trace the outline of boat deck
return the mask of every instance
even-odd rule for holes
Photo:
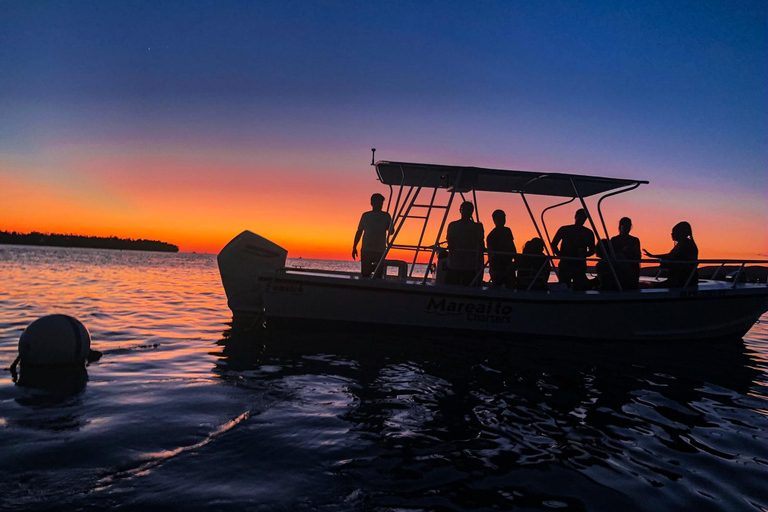
[[[500,292],[511,294],[518,293],[560,294],[565,293],[576,293],[590,295],[613,294],[619,293],[626,294],[656,294],[669,292],[670,288],[657,286],[662,280],[644,276],[640,277],[640,288],[635,290],[613,291],[588,290],[573,292],[557,281],[556,275],[552,272],[548,284],[548,290],[531,290],[500,288],[492,286],[487,281],[477,287],[471,287],[440,284],[440,288],[451,288],[459,290],[477,290]],[[425,283],[422,276],[401,278],[395,275],[388,275],[380,280],[365,278],[356,272],[310,269],[286,268],[280,271],[286,275],[299,276],[308,276],[373,284],[394,283],[412,286],[416,285],[431,287],[439,286],[434,279],[428,278]],[[686,288],[687,292],[724,291],[735,289],[764,289],[768,292],[768,286],[764,283],[750,283],[705,279],[700,279],[696,288]]]

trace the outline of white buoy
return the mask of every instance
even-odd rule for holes
[[[38,365],[47,365],[84,364],[90,351],[90,334],[84,325],[78,320],[70,316],[61,314],[55,314],[42,317],[30,324],[21,335],[19,342],[19,360],[21,364]]]

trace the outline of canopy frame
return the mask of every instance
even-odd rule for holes
[[[618,289],[622,289],[611,258],[613,251],[607,251],[585,199],[592,196],[599,196],[597,204],[598,218],[605,234],[609,238],[601,207],[603,200],[635,189],[649,181],[570,174],[482,168],[399,162],[379,161],[374,164],[379,181],[389,187],[388,213],[392,202],[395,187],[398,193],[392,211],[392,225],[385,250],[372,276],[379,272],[392,249],[414,251],[414,257],[410,263],[409,276],[413,277],[419,254],[423,252],[431,252],[421,284],[426,283],[437,253],[441,250],[440,244],[456,193],[464,200],[464,193],[471,193],[476,215],[478,211],[477,192],[501,192],[520,195],[537,233],[542,240],[546,240],[545,249],[549,258],[553,258],[551,239],[543,216],[547,211],[570,203],[578,199],[586,213],[590,226],[597,237]],[[420,219],[424,222],[416,245],[395,244],[405,222],[409,219]],[[527,199],[528,195],[549,196],[568,199],[545,208],[541,212],[541,223],[545,234],[544,236]],[[425,246],[424,239],[429,220],[433,210],[444,209],[434,244]],[[436,204],[438,188],[448,191],[448,204]],[[422,190],[432,190],[428,205],[416,203]],[[414,208],[427,208],[424,216],[411,214]]]

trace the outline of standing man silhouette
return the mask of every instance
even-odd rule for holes
[[[575,215],[573,225],[561,226],[553,239],[551,245],[554,255],[571,258],[585,258],[595,253],[595,238],[593,232],[584,226],[587,216],[585,209],[579,209]],[[561,259],[558,266],[558,273],[559,281],[566,284],[574,290],[585,290],[588,286],[586,275],[587,260]]]
[[[514,238],[510,228],[506,226],[506,215],[504,211],[499,209],[493,212],[492,217],[495,227],[488,235],[486,241],[488,253],[488,258],[489,272],[493,286],[501,286],[514,287],[513,255],[510,253],[516,253],[516,248],[514,242]]]
[[[449,271],[446,277],[446,284],[470,285],[482,269],[484,265],[483,258],[485,246],[484,241],[484,229],[482,224],[473,220],[474,206],[472,202],[464,201],[460,207],[461,218],[450,223],[447,228],[448,262]],[[481,278],[478,284],[483,282]]]
[[[356,259],[358,255],[357,246],[362,236],[362,245],[360,255],[362,277],[370,277],[375,270],[386,249],[387,233],[391,228],[391,219],[390,214],[382,210],[385,197],[378,193],[371,195],[370,203],[373,209],[363,213],[360,220],[354,239],[352,254],[352,258]],[[383,277],[383,265],[374,277],[379,278]]]
[[[628,289],[637,289],[639,281],[640,273],[641,246],[638,238],[630,235],[632,224],[631,218],[624,217],[619,220],[619,235],[615,236],[610,240],[619,266],[624,265],[628,269],[626,282],[621,283],[623,288]],[[633,261],[632,263],[622,262],[621,259]]]

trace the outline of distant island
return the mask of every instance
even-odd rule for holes
[[[165,242],[142,239],[137,240],[131,239],[123,239],[116,237],[102,237],[75,235],[54,234],[34,232],[28,234],[13,232],[0,231],[0,244],[17,245],[49,246],[108,249],[171,252],[179,252],[178,246]]]

